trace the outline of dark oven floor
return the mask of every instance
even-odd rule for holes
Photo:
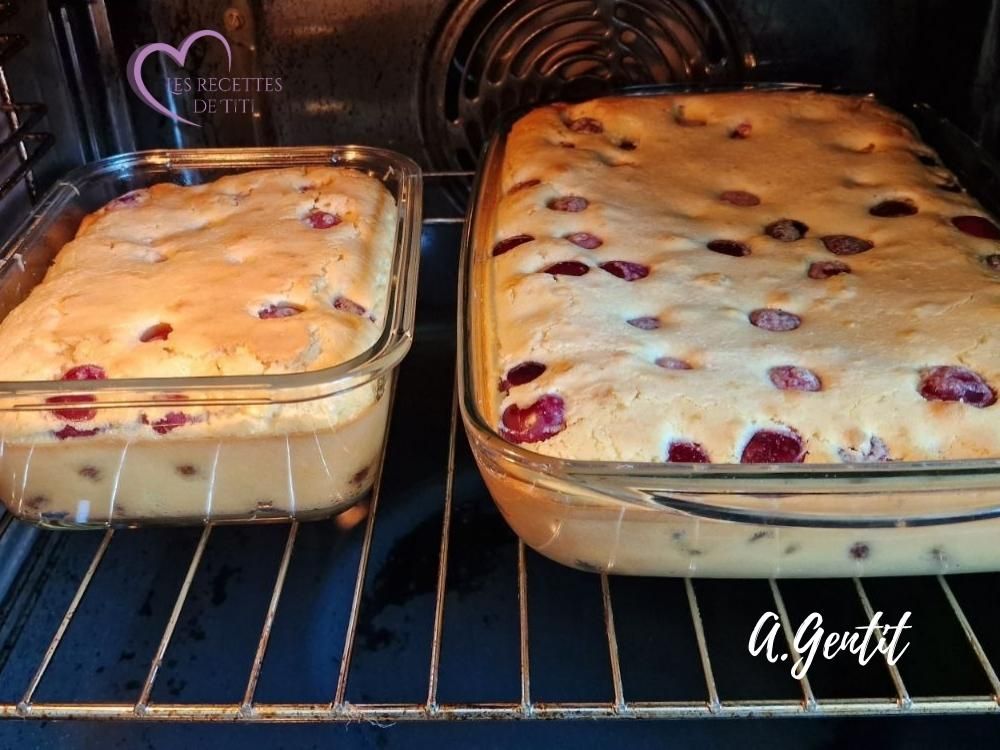
[[[441,179],[431,178],[423,242],[418,337],[401,370],[381,487],[376,502],[332,521],[306,524],[78,533],[39,532],[4,518],[0,523],[0,714],[12,718],[131,719],[133,725],[7,721],[0,724],[0,747],[86,746],[98,740],[171,745],[213,738],[213,747],[314,737],[413,747],[453,741],[487,746],[562,740],[587,747],[627,741],[644,748],[670,734],[689,741],[738,740],[742,746],[773,745],[777,734],[798,746],[836,744],[856,730],[886,746],[904,746],[939,735],[950,746],[985,730],[986,717],[956,716],[845,724],[820,717],[996,712],[997,683],[988,662],[1000,659],[1000,575],[821,581],[696,581],[608,578],[564,568],[520,547],[491,502],[471,457],[454,405],[455,291],[461,219],[440,193]],[[748,636],[762,613],[784,606],[794,624],[815,610],[822,613],[829,629],[845,630],[867,621],[866,602],[893,621],[911,609],[910,648],[894,673],[879,656],[863,668],[854,659],[816,660],[805,684],[789,677],[787,665],[749,656]],[[172,718],[251,723],[264,719],[362,722],[346,736],[335,728],[164,726],[137,722]],[[452,728],[405,720],[433,718],[608,718],[602,722],[481,722]],[[609,719],[730,716],[736,721],[624,722]],[[740,716],[817,716],[809,722],[741,721]],[[398,721],[407,725],[386,731],[371,725]]]

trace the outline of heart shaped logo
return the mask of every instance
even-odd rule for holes
[[[231,70],[232,58],[231,49],[227,40],[220,33],[210,30],[200,30],[191,34],[182,41],[179,49],[165,43],[159,42],[141,46],[131,56],[127,66],[127,77],[130,85],[138,97],[149,107],[172,120],[201,128],[201,126],[167,109],[152,94],[142,80],[142,67],[146,59],[154,53],[164,53],[179,65],[183,66],[191,46],[200,39],[210,37],[216,39],[222,43],[226,51],[229,71]]]

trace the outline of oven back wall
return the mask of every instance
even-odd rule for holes
[[[83,100],[109,99],[103,107],[123,109],[94,119],[131,126],[137,147],[266,144],[364,143],[398,149],[432,167],[469,169],[498,111],[571,94],[596,94],[622,84],[710,79],[812,81],[874,91],[899,101],[925,100],[941,110],[994,152],[1000,151],[998,104],[992,94],[1000,83],[996,60],[999,0],[810,0],[546,0],[229,0],[106,0],[111,35],[96,42],[119,66],[97,65],[93,55],[81,56]],[[282,91],[252,95],[255,114],[193,114],[191,94],[171,95],[165,78],[184,76],[281,77]],[[194,44],[183,70],[159,54],[146,61],[144,79],[152,92],[170,108],[201,123],[202,127],[177,125],[143,105],[124,83],[125,64],[137,46],[160,40],[175,45],[200,28],[224,33],[234,54],[229,72],[222,46],[209,40]],[[88,14],[69,13],[75,43],[95,37]],[[105,132],[97,134],[111,152],[122,139]],[[126,93],[117,101],[103,92],[117,88]]]

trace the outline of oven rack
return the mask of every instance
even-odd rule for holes
[[[511,536],[514,585],[504,601],[516,623],[518,698],[496,702],[443,700],[439,698],[452,572],[449,565],[462,528],[454,523],[458,486],[455,475],[470,476],[475,472],[463,441],[454,384],[452,388],[446,463],[434,469],[443,476],[443,491],[436,501],[442,517],[432,557],[436,560],[429,656],[423,666],[426,688],[422,699],[409,702],[369,702],[350,699],[352,665],[359,647],[359,624],[371,579],[373,539],[380,526],[386,473],[380,473],[358,527],[360,552],[353,568],[342,651],[330,684],[329,699],[321,702],[257,700],[257,688],[281,610],[289,572],[303,525],[288,522],[272,577],[263,585],[269,593],[249,671],[234,676],[242,699],[228,702],[171,702],[152,699],[180,625],[194,581],[219,527],[209,524],[200,532],[184,570],[143,680],[127,700],[105,701],[82,695],[70,701],[38,700],[35,694],[63,647],[80,608],[103,593],[93,584],[110,551],[130,531],[105,530],[41,655],[32,662],[31,676],[14,700],[0,701],[0,718],[67,720],[254,722],[391,722],[415,720],[654,719],[726,717],[853,716],[993,713],[1000,711],[1000,679],[967,613],[971,605],[981,606],[999,577],[981,575],[983,595],[959,596],[952,585],[957,577],[940,575],[920,581],[933,586],[948,605],[938,627],[945,635],[927,634],[924,641],[949,651],[966,650],[986,691],[960,694],[914,694],[906,683],[907,659],[894,666],[879,654],[864,674],[886,678],[892,689],[882,696],[855,694],[826,697],[807,675],[796,682],[786,674],[796,694],[747,698],[729,697],[717,676],[729,669],[731,657],[717,654],[718,638],[709,635],[702,598],[710,582],[689,579],[677,584],[680,595],[665,614],[675,628],[691,628],[697,688],[681,699],[631,698],[630,676],[621,654],[624,644],[620,637],[628,613],[615,608],[622,603],[614,577],[566,570],[546,561]],[[594,701],[540,699],[532,685],[542,674],[532,645],[533,621],[532,570],[541,564],[570,576],[598,598],[603,661],[611,680],[604,687],[610,699]],[[450,251],[455,252],[463,218],[448,208],[448,197],[467,185],[470,172],[428,172],[428,217],[424,222],[424,247],[439,242],[434,235],[441,228],[451,233]],[[3,621],[11,613],[10,600],[33,595],[14,580],[4,601],[4,560],[0,560],[0,670],[19,656],[17,633],[4,640]],[[0,516],[0,551],[35,548],[48,534]],[[792,642],[794,627],[786,601],[789,581],[764,581],[769,599],[762,605],[778,614],[791,656],[798,657]],[[871,582],[857,578],[847,582],[816,581],[817,592],[836,583],[850,587],[856,608],[870,619],[880,604],[870,595]],[[398,398],[387,444],[407,438],[410,425],[398,421]],[[473,490],[463,479],[464,492],[489,503],[484,487],[476,476]],[[567,611],[560,627],[572,626],[577,613]],[[30,550],[20,568],[31,566]],[[675,677],[664,673],[664,684]]]

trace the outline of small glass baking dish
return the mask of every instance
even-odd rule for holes
[[[490,492],[510,526],[531,547],[554,560],[584,570],[623,574],[712,577],[810,577],[947,573],[1000,569],[1000,459],[852,464],[785,464],[763,465],[637,463],[570,460],[550,457],[504,440],[484,413],[497,388],[487,363],[489,337],[483,312],[485,264],[475,262],[491,249],[508,123],[490,141],[478,174],[464,240],[459,301],[459,356],[460,408],[473,453]],[[1000,169],[976,144],[925,106],[901,109],[967,188],[993,212]],[[633,93],[702,92],[740,88],[813,88],[789,83],[717,89],[698,87],[647,87]]]
[[[395,200],[395,227],[384,320],[376,343],[356,357],[326,369],[271,375],[142,378],[77,381],[0,382],[0,426],[4,413],[52,411],[51,400],[87,399],[87,409],[109,410],[107,421],[124,426],[145,419],[154,430],[120,430],[69,440],[34,440],[4,435],[0,448],[0,495],[8,510],[19,518],[55,528],[164,523],[185,524],[321,518],[340,512],[365,496],[379,471],[396,368],[409,349],[413,334],[423,183],[418,166],[406,157],[379,148],[334,147],[163,150],[124,154],[80,167],[51,188],[5,248],[0,263],[0,317],[5,317],[42,279],[57,252],[72,239],[85,216],[128,191],[163,182],[198,184],[246,171],[272,168],[330,166],[360,171],[381,181]],[[198,425],[198,430],[169,429],[178,402]],[[161,418],[168,427],[155,429]]]

